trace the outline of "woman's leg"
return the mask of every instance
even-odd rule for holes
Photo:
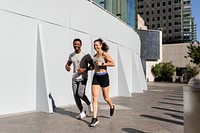
[[[108,87],[104,87],[102,88],[103,94],[103,96],[106,102],[109,104],[110,108],[110,116],[112,117],[115,113],[115,106],[112,102],[112,101],[109,97],[109,85]]]
[[[92,85],[92,89],[93,103],[93,118],[97,118],[98,104],[98,97],[100,89],[100,86],[98,85]]]
[[[109,91],[110,87],[108,85],[107,87],[103,87],[102,90],[104,99],[109,105],[111,110],[113,107],[112,101],[109,96]]]

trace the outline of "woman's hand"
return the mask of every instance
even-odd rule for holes
[[[102,63],[100,62],[96,62],[97,67],[98,66],[102,66]]]

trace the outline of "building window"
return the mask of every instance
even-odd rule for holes
[[[184,4],[190,4],[190,1],[184,1]]]
[[[175,16],[174,14],[174,18],[178,18],[182,16],[180,14],[176,14]]]
[[[146,15],[149,15],[149,11],[148,12],[147,10]]]
[[[172,30],[169,30],[170,35],[172,32]]]
[[[169,14],[168,19],[171,19],[171,15],[170,16]]]
[[[171,5],[171,1],[168,1],[168,5]]]
[[[155,28],[155,26],[156,25],[152,24],[152,28]]]
[[[172,23],[170,22],[169,21],[168,26],[172,26]]]
[[[160,14],[160,10],[157,10],[157,14]]]
[[[140,8],[144,8],[144,5],[140,5],[139,9]]]
[[[165,2],[163,2],[163,6],[165,6]]]
[[[163,9],[163,13],[166,13],[166,11],[167,10]]]
[[[181,25],[181,23],[179,22],[174,22],[174,25]]]
[[[181,7],[175,7],[174,10],[175,11],[181,10]]]
[[[171,12],[171,8],[170,9],[169,7],[168,12]]]
[[[152,4],[152,9],[154,6],[154,4]]]
[[[160,21],[160,17],[157,17],[157,21]]]
[[[163,20],[166,20],[166,16],[163,16]]]
[[[181,39],[181,36],[175,36],[175,39]]]
[[[172,37],[169,37],[168,40],[170,43],[172,41]]]
[[[181,0],[175,0],[174,2],[175,4],[180,3],[181,3]]]
[[[147,18],[146,21],[149,22],[149,18]]]
[[[160,28],[160,24],[157,24],[157,28]]]
[[[180,30],[182,29],[176,29],[173,31],[178,32],[182,31]]]
[[[157,3],[157,7],[160,7],[160,3]]]

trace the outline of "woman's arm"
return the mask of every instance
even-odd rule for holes
[[[107,66],[114,67],[115,65],[115,64],[112,58],[111,57],[107,52],[103,52],[103,56],[106,61],[106,63],[102,63],[102,66]]]

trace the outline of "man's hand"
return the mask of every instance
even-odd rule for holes
[[[70,66],[66,65],[66,67],[65,67],[68,72],[71,70]]]
[[[79,74],[85,71],[85,68],[79,68],[78,71]]]
[[[65,66],[65,69],[69,72],[71,69],[70,65],[73,63],[70,61],[68,61]]]

